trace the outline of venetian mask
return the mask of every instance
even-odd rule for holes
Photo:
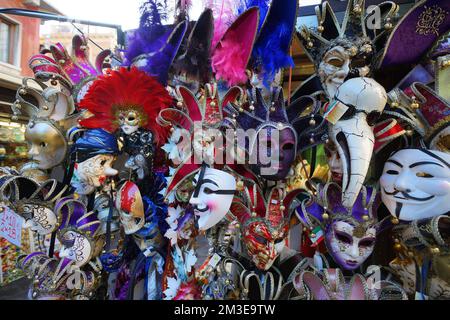
[[[247,252],[259,270],[269,270],[285,246],[285,238],[287,235],[289,229],[287,223],[283,222],[277,226],[271,226],[269,222],[261,219],[256,219],[256,221],[248,223],[245,228],[243,239],[246,246]]]
[[[268,180],[277,181],[284,179],[288,175],[292,165],[295,160],[296,154],[297,139],[296,134],[290,126],[275,128],[271,126],[266,126],[260,130],[254,143],[250,150],[250,157],[251,161],[250,168],[254,173]],[[256,159],[256,164],[253,164],[253,159]]]
[[[330,253],[338,264],[346,270],[353,270],[359,267],[371,254],[374,251],[377,229],[372,226],[366,227],[362,224],[343,221],[336,221],[331,224],[326,234],[326,244]]]
[[[93,187],[99,187],[103,185],[108,177],[117,175],[118,171],[112,168],[112,164],[115,159],[115,155],[104,154],[100,154],[75,165],[76,174],[80,181],[86,185]]]
[[[450,210],[450,155],[439,151],[420,149],[405,149],[397,152],[390,157],[386,163],[380,181],[383,202],[386,206],[392,215],[401,220],[408,221],[430,218],[435,216],[447,214]]]
[[[144,226],[145,222],[145,216],[143,200],[139,188],[135,184],[128,180],[120,189],[117,194],[116,201],[116,207],[119,211],[120,215],[120,222],[124,228],[125,234],[129,235],[137,232]]]
[[[57,216],[50,208],[43,206],[32,204],[26,204],[21,207],[25,214],[29,214],[33,217],[31,219],[27,220],[23,227],[31,230],[38,233],[40,235],[46,235],[52,233],[56,229],[58,222]]]
[[[199,229],[203,231],[210,229],[222,220],[227,213],[231,205],[236,188],[236,183],[235,179],[232,175],[220,170],[210,168],[203,166],[200,173],[195,177],[194,182],[196,188],[190,200],[190,204],[194,206],[194,214],[199,217],[198,222]]]
[[[383,111],[387,101],[387,95],[385,89],[373,79],[360,77],[351,79],[342,84],[337,91],[333,101],[324,112],[328,113],[325,117],[334,125],[330,125],[329,134],[330,138],[336,146],[342,165],[342,191],[342,201],[344,206],[348,208],[352,207],[355,202],[363,184],[367,174],[372,156],[374,145],[374,139],[373,127]]]
[[[125,111],[127,110],[123,111],[120,111],[118,115],[119,125],[123,132],[127,135],[129,135],[137,131],[142,125],[141,117],[139,113],[133,110]]]
[[[95,249],[92,245],[88,238],[82,234],[72,230],[67,230],[61,237],[62,248],[60,250],[59,254],[60,258],[66,258],[75,261],[75,265],[82,266],[88,263],[93,255]]]
[[[67,143],[60,131],[48,122],[30,122],[25,131],[25,140],[30,144],[29,155],[37,164],[37,168],[43,170],[50,169],[60,164],[65,158],[67,150]]]
[[[370,62],[372,55],[373,47],[368,43],[357,46],[352,46],[348,48],[349,44],[337,45],[326,52],[322,57],[318,66],[318,74],[325,91],[330,98],[334,97],[339,87],[348,79],[354,77],[366,77],[370,72]]]

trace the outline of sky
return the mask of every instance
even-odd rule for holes
[[[47,2],[69,17],[74,18],[121,25],[124,30],[134,29],[137,28],[139,21],[139,7],[143,0],[74,0],[70,1],[66,0],[47,0]],[[190,13],[191,19],[195,20],[201,13],[203,6],[203,0],[192,0],[193,6]],[[316,4],[322,2],[319,0],[300,0],[300,5],[302,6]]]

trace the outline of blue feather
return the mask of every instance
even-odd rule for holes
[[[238,6],[238,14],[240,15],[250,8],[253,7],[258,7],[260,12],[260,17],[258,31],[259,32],[264,22],[269,9],[270,0],[241,0],[239,5]]]
[[[269,87],[276,74],[281,69],[295,66],[293,60],[288,53],[283,50],[286,46],[285,42],[288,38],[290,42],[291,30],[284,24],[280,24],[275,28],[274,32],[265,34],[264,39],[259,39],[254,48],[252,56],[253,60],[262,67],[264,84]]]

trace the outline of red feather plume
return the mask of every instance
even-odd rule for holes
[[[142,127],[149,130],[153,133],[155,139],[155,143],[159,146],[163,145],[169,134],[169,128],[160,127],[155,121],[161,110],[165,109],[171,106],[173,102],[172,98],[166,90],[156,79],[133,67],[132,69],[122,68],[116,71],[112,71],[108,74],[101,76],[92,84],[83,100],[79,104],[80,108],[85,109],[92,113],[92,117],[83,120],[79,123],[84,127],[92,129],[95,128],[101,128],[114,133],[119,127],[119,121],[116,114],[117,110],[134,109],[145,118],[145,122]]]

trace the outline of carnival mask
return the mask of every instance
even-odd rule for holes
[[[123,132],[127,135],[129,135],[135,132],[144,124],[142,120],[140,119],[140,115],[138,112],[131,110],[127,112],[126,110],[118,112],[118,118],[120,126]]]
[[[117,175],[118,171],[112,168],[112,164],[115,159],[114,155],[103,154],[105,155],[100,154],[84,161],[80,163],[76,164],[76,171],[77,175],[81,182],[87,185],[94,187],[98,187],[102,186],[108,177]]]
[[[199,229],[203,231],[210,229],[222,220],[227,213],[231,205],[236,188],[236,182],[233,176],[223,171],[202,166],[201,172],[195,177],[194,182],[196,186],[195,190],[190,200],[190,204],[194,206],[194,214],[199,217],[198,224]]]
[[[446,214],[450,211],[450,155],[439,151],[420,149],[406,149],[399,151],[392,155],[386,163],[380,180],[383,202],[386,206],[392,215],[401,220],[408,221],[423,219]]]
[[[256,164],[251,164],[250,169],[256,174],[268,180],[277,181],[284,179],[288,175],[292,165],[295,160],[296,154],[297,139],[296,134],[290,126],[275,128],[271,126],[266,126],[260,130],[254,143],[250,150],[250,159],[256,159]]]
[[[59,254],[60,258],[66,258],[75,261],[75,265],[80,266],[84,265],[90,261],[95,249],[87,237],[75,231],[67,230],[61,237],[62,248],[60,250]]]
[[[384,88],[371,78],[354,78],[347,81],[339,87],[333,101],[325,111],[328,115],[328,120],[334,124],[330,126],[330,137],[333,143],[336,145],[339,156],[342,160],[342,169],[343,173],[342,186],[343,191],[342,196],[343,205],[348,208],[352,207],[360,191],[368,170],[372,156],[374,145],[374,134],[372,129],[385,107],[387,100],[387,96]]]
[[[354,225],[354,223],[343,221],[337,221],[330,224],[330,229],[326,234],[326,245],[334,259],[340,266],[347,270],[353,270],[357,268],[370,256],[374,249],[376,237],[376,228],[372,226],[366,228],[361,224]]]
[[[131,182],[132,181],[127,181],[120,189],[117,194],[116,201],[116,207],[119,211],[120,215],[120,221],[124,228],[125,233],[128,235],[135,233],[143,227],[145,223],[145,216],[143,200],[140,192],[138,186]]]
[[[283,222],[277,227],[273,227],[268,223],[257,218],[256,221],[248,223],[245,228],[243,239],[247,249],[247,252],[259,270],[269,270],[285,246],[285,238],[289,229],[287,223]]]
[[[37,164],[38,169],[45,170],[50,169],[60,164],[65,158],[67,150],[67,142],[61,132],[48,122],[30,122],[26,128],[25,137],[30,146],[29,153],[30,156]]]
[[[31,230],[38,233],[40,235],[46,235],[52,233],[57,227],[58,221],[57,217],[54,212],[50,208],[43,206],[31,204],[26,204],[22,206],[24,214],[29,214],[33,217],[31,219],[27,220],[23,227]]]
[[[353,45],[349,47],[348,43],[341,45],[337,45],[326,52],[321,59],[317,69],[320,79],[325,91],[330,98],[334,97],[339,87],[347,80],[353,77],[366,77],[370,72],[370,61],[372,58],[372,54],[373,49],[371,44],[367,43],[363,43],[360,45]]]

